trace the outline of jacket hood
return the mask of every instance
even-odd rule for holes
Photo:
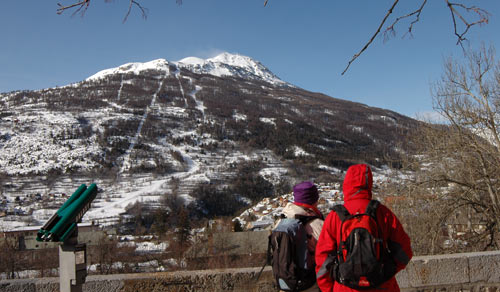
[[[295,215],[304,216],[317,216],[320,214],[315,213],[315,211],[311,209],[305,207],[299,206],[293,203],[288,203],[283,210],[283,214],[288,218],[295,218]]]
[[[369,166],[365,164],[358,164],[350,167],[349,168],[344,179],[343,185],[344,201],[348,201],[352,199],[372,199],[372,191],[373,179],[372,172]]]

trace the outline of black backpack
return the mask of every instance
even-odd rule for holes
[[[272,266],[273,276],[277,285],[280,290],[289,291],[300,291],[309,288],[315,284],[316,280],[314,254],[309,252],[307,248],[307,243],[310,238],[306,233],[305,226],[307,222],[320,217],[310,216],[296,216],[296,218],[283,218],[269,236],[268,253],[268,263]]]
[[[396,274],[396,266],[384,239],[379,225],[377,221],[377,208],[381,203],[373,199],[368,205],[365,213],[350,214],[346,208],[342,205],[337,205],[332,208],[337,214],[342,222],[340,228],[340,237],[338,245],[336,258],[330,270],[330,275],[332,279],[344,285],[357,290],[370,289],[376,288]]]

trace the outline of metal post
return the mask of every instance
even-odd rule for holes
[[[69,240],[66,242],[59,245],[59,265],[60,287],[60,292],[82,292],[82,285],[85,281],[87,273],[86,268],[86,244],[77,244],[76,237],[74,237],[74,240]]]

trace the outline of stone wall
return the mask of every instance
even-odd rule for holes
[[[467,253],[445,255],[414,257],[406,269],[400,272],[397,276],[398,281],[403,291],[486,291],[490,292],[495,291],[500,291],[500,251],[489,252]]]
[[[493,252],[471,253],[418,257],[414,257],[406,269],[396,276],[403,292],[435,292],[460,291],[483,292],[500,292],[500,251]],[[260,268],[249,268],[229,270],[224,270],[167,272],[163,273],[124,274],[103,276],[88,276],[82,291],[96,292],[169,291],[266,291],[274,291],[271,271],[271,267],[266,267],[257,281],[257,276]],[[53,292],[58,291],[58,278],[7,280],[0,281],[0,292],[18,292],[22,291],[35,292]]]

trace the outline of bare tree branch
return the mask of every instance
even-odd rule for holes
[[[470,28],[476,25],[481,25],[489,23],[489,13],[485,10],[475,6],[468,7],[463,4],[450,2],[449,0],[445,0],[447,6],[450,11],[453,23],[454,29],[454,33],[457,38],[457,44],[460,44],[463,48],[462,42],[466,40],[465,35],[469,32]],[[478,20],[473,22],[469,22],[456,8],[460,8],[469,14],[475,14]],[[458,31],[457,18],[465,25],[465,29],[460,33]]]
[[[124,24],[127,20],[129,15],[130,15],[132,8],[133,5],[137,6],[141,11],[142,15],[142,16],[145,20],[147,17],[147,9],[140,5],[137,1],[133,0],[130,0],[128,10],[124,18],[123,22]],[[177,0],[177,3],[181,2],[182,4],[182,0]]]
[[[82,16],[88,8],[90,4],[90,0],[83,0],[81,1],[67,6],[63,6],[60,2],[56,4],[60,7],[57,10],[57,14],[62,14],[65,10],[70,9],[74,7],[79,6],[75,12],[72,14],[74,15],[79,12],[83,7],[84,9],[82,12]]]
[[[489,20],[489,13],[485,10],[475,6],[466,6],[461,3],[454,3],[449,0],[444,0],[451,14],[454,29],[454,33],[457,38],[457,44],[460,44],[463,48],[462,42],[466,40],[465,36],[473,26],[487,24]],[[385,40],[388,40],[388,34],[395,35],[395,26],[404,19],[414,17],[414,20],[409,24],[407,34],[412,35],[413,26],[420,21],[421,14],[428,1],[426,0],[422,0],[419,8],[412,12],[402,16],[397,17],[392,24],[387,27],[384,33]],[[351,65],[371,44],[379,33],[382,27],[392,13],[399,0],[394,0],[391,9],[387,12],[377,30],[370,39],[360,51],[352,57],[347,66],[341,74],[344,75]],[[469,21],[465,16],[461,14],[459,10],[463,10],[468,16],[477,18],[477,21]],[[465,27],[463,31],[459,32],[459,26],[458,19]]]
[[[408,14],[399,17],[395,19],[395,20],[391,25],[387,27],[384,33],[384,39],[386,40],[388,39],[387,34],[391,33],[389,34],[395,35],[395,25],[399,23],[403,19],[411,17],[415,15],[415,19],[411,22],[408,28],[408,30],[405,34],[410,34],[411,37],[412,35],[413,25],[418,22],[420,21],[420,16],[423,10],[423,9],[427,3],[427,0],[423,0],[421,5],[418,9]]]
[[[380,33],[381,29],[390,15],[392,14],[393,10],[396,6],[398,4],[399,0],[395,0],[391,7],[388,11],[377,29],[377,31],[373,34],[371,38],[359,52],[353,56],[344,70],[341,74],[342,75],[346,74],[345,73],[349,68],[352,63],[368,48],[379,33]]]

